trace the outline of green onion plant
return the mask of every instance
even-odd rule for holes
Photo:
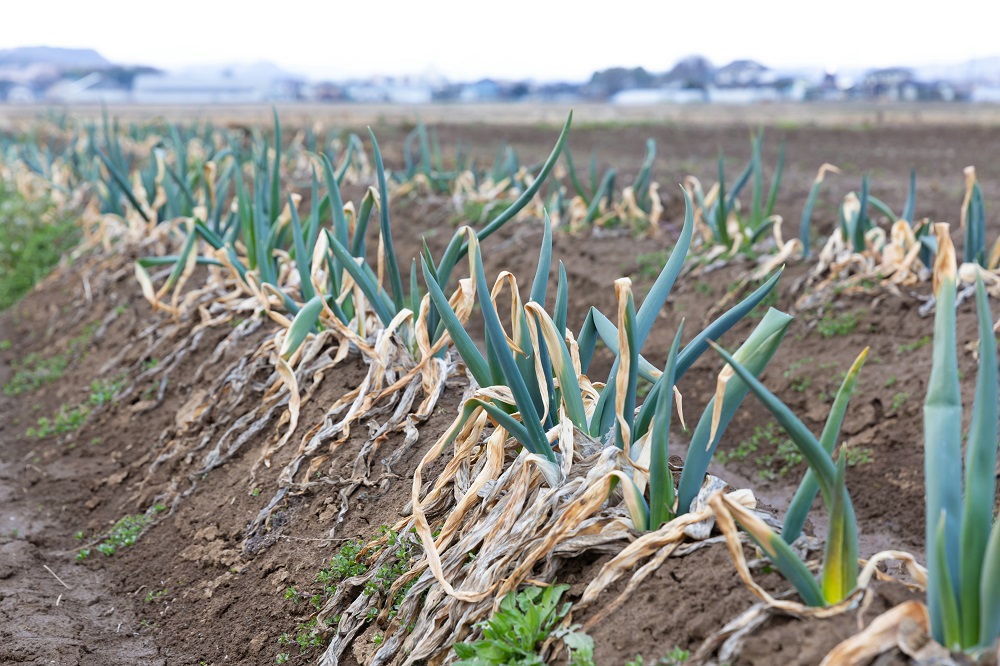
[[[994,648],[1000,633],[1000,522],[994,519],[998,433],[998,374],[996,342],[986,290],[980,278],[976,283],[979,364],[970,422],[964,444],[956,326],[957,263],[947,224],[936,224],[938,252],[935,262],[934,292],[936,298],[932,366],[924,408],[924,449],[926,496],[926,529],[928,572],[927,604],[934,638],[952,650],[976,651]]]

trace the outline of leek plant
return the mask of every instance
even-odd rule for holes
[[[652,209],[651,191],[652,179],[652,170],[656,157],[656,144],[655,139],[647,139],[645,157],[638,173],[632,187],[639,208],[645,212],[650,213]]]
[[[594,308],[590,311],[579,336],[581,367],[583,373],[587,373],[598,336],[617,356],[595,410],[589,430],[593,436],[606,437],[613,429],[615,444],[624,449],[625,428],[635,437],[645,434],[651,419],[656,396],[666,387],[662,374],[655,370],[640,354],[660,310],[665,303],[685,261],[693,234],[693,206],[685,191],[685,221],[677,243],[631,323],[628,304],[620,303],[619,325],[617,330],[604,315]],[[710,341],[717,339],[739,321],[769,293],[777,283],[780,271],[741,302],[722,315],[694,337],[679,353],[675,378],[680,379],[707,348]],[[637,384],[640,377],[652,384],[642,411],[634,418]],[[621,392],[623,400],[621,419],[616,413],[617,397]],[[629,358],[628,371],[620,378],[619,373],[625,358]]]
[[[404,168],[392,176],[399,183],[412,182],[420,173],[425,178],[432,191],[438,193],[447,193],[451,185],[466,168],[467,156],[460,144],[456,149],[454,170],[446,170],[439,140],[435,128],[428,128],[418,117],[416,125],[404,140]],[[478,180],[479,173],[473,170]],[[414,151],[414,144],[418,146]]]
[[[840,209],[840,214],[838,222],[842,236],[852,247],[854,252],[862,252],[867,248],[866,233],[875,227],[868,213],[870,192],[870,177],[866,174],[862,179],[860,194],[849,193]]]
[[[914,220],[916,200],[916,171],[911,169],[909,190],[901,215],[896,215],[886,203],[871,193],[870,177],[866,175],[862,180],[860,195],[853,192],[847,195],[841,208],[838,223],[842,236],[855,253],[868,250],[870,233],[877,228],[870,214],[870,209],[875,209],[893,223],[905,221],[912,232],[913,239],[921,244],[920,257],[925,266],[929,266],[933,254],[936,250],[936,241],[930,233],[930,224],[916,224]],[[882,251],[882,247],[877,242],[875,250]]]
[[[535,314],[534,328],[517,289],[516,281],[511,277],[512,312],[515,337],[512,344],[504,330],[487,284],[479,243],[470,229],[465,228],[471,243],[469,251],[473,277],[485,327],[487,354],[481,353],[448,302],[428,258],[422,257],[423,276],[431,299],[441,316],[441,324],[447,331],[472,376],[480,387],[504,386],[508,393],[488,400],[476,398],[465,403],[461,420],[467,420],[475,408],[481,407],[529,451],[551,462],[556,460],[545,431],[553,426],[553,410],[559,402],[551,376],[553,366],[559,374],[562,397],[572,418],[582,422],[584,418],[583,399],[568,350],[554,348],[554,355],[548,355],[548,345],[532,339],[543,325],[546,341],[563,340],[565,321],[567,283],[565,269],[561,267],[556,299],[558,324],[543,312]],[[551,226],[546,219],[545,235],[538,269],[531,288],[531,298],[534,303],[545,301],[551,258]],[[548,368],[543,387],[536,374],[536,360],[539,368]],[[520,414],[520,421],[514,417],[515,412]]]
[[[936,224],[938,252],[935,262],[934,287],[936,302],[932,367],[924,409],[924,448],[926,496],[926,528],[928,571],[927,603],[934,638],[952,650],[979,651],[994,647],[1000,634],[1000,521],[994,521],[998,435],[998,374],[996,342],[986,290],[980,278],[976,283],[979,363],[972,412],[965,443],[963,475],[962,408],[957,352],[956,325],[957,268],[955,251],[946,224]]]
[[[568,149],[564,152],[571,187],[576,197],[574,201],[567,201],[562,189],[557,187],[550,203],[560,216],[569,213],[575,227],[597,225],[604,226],[614,226],[626,223],[635,223],[627,206],[616,206],[615,191],[617,171],[611,167],[599,178],[595,153],[591,154],[589,170],[589,190],[581,181],[571,154]],[[654,212],[655,185],[652,180],[652,170],[656,156],[656,143],[654,139],[647,139],[644,159],[633,183],[622,191],[622,205],[627,197],[631,197],[639,217],[648,216]]]
[[[608,169],[598,181],[596,155],[592,151],[589,171],[590,189],[589,193],[580,181],[571,152],[567,149],[565,153],[566,164],[572,187],[576,194],[582,201],[586,208],[584,222],[591,225],[600,213],[600,204],[604,200],[606,208],[610,208],[614,194],[614,185],[617,174],[616,169]]]
[[[429,182],[431,191],[450,190],[458,217],[483,225],[490,217],[500,213],[534,184],[530,171],[537,171],[538,166],[526,167],[521,164],[513,147],[501,145],[492,168],[480,168],[475,160],[466,167],[467,157],[461,146],[456,150],[455,171],[444,171],[439,147],[435,145],[434,154],[437,167],[433,174],[419,173],[413,177],[411,184]]]
[[[718,352],[740,378],[775,417],[809,465],[809,469],[794,497],[786,518],[783,534],[779,536],[763,523],[738,514],[734,516],[787,580],[793,584],[803,601],[809,606],[828,606],[844,600],[857,586],[858,531],[856,519],[845,482],[847,458],[845,446],[835,461],[832,457],[849,400],[868,350],[862,352],[847,373],[837,393],[820,438],[816,438],[791,410],[775,396],[745,367],[731,355],[716,346]],[[829,520],[820,582],[788,545],[797,537],[817,491],[821,492]]]
[[[640,530],[652,530],[689,511],[705,477],[709,463],[725,429],[747,392],[741,380],[735,379],[727,383],[725,391],[712,399],[706,408],[689,444],[680,482],[676,487],[668,463],[672,400],[678,369],[682,362],[678,350],[683,321],[670,351],[665,369],[657,382],[640,409],[635,431],[636,438],[631,461],[637,472],[631,477],[619,476],[624,486],[623,493],[633,524]],[[777,349],[791,320],[787,314],[771,309],[736,353],[761,372]],[[713,414],[722,414],[726,422],[712,431]],[[648,484],[649,502],[645,499],[644,488]]]
[[[812,216],[814,207],[826,175],[829,173],[840,174],[840,169],[830,163],[825,163],[820,167],[812,184],[801,216],[800,225],[800,239],[804,256],[808,258],[811,254],[811,238]]]
[[[915,218],[916,212],[916,195],[917,191],[916,170],[911,168],[908,193],[900,219],[907,222],[913,232],[915,240],[921,244],[918,256],[921,263],[930,270],[933,261],[933,257],[936,252],[937,246],[936,239],[933,233],[933,226],[927,218],[918,223]]]
[[[985,265],[987,257],[985,223],[985,203],[982,191],[977,179],[975,167],[969,166],[964,171],[966,182],[966,191],[961,214],[961,220],[965,233],[963,249],[963,262]]]
[[[751,158],[728,190],[725,175],[725,154],[719,150],[717,183],[706,196],[697,185],[694,192],[715,244],[730,249],[730,254],[752,252],[752,248],[770,232],[777,219],[774,210],[783,174],[785,155],[784,143],[782,143],[770,186],[765,197],[764,174],[762,155],[763,131],[751,136]],[[748,211],[741,210],[739,197],[747,185],[751,185],[751,203]]]

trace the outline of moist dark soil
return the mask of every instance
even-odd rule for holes
[[[277,419],[220,466],[199,474],[199,455],[168,455],[180,438],[177,419],[235,359],[213,351],[233,331],[229,323],[204,329],[197,345],[170,373],[160,403],[147,404],[160,385],[138,385],[126,399],[96,408],[80,428],[69,434],[39,439],[26,434],[39,418],[85,402],[94,378],[137,377],[152,360],[143,350],[173,322],[145,305],[125,257],[101,265],[60,271],[0,318],[0,381],[6,384],[29,354],[68,353],[70,363],[58,380],[17,396],[0,396],[0,661],[10,663],[105,664],[274,664],[279,653],[289,653],[289,663],[313,663],[320,650],[278,643],[311,618],[309,599],[286,592],[315,590],[314,577],[348,539],[368,540],[403,516],[415,464],[456,416],[462,387],[449,387],[414,447],[391,469],[378,470],[373,486],[356,489],[341,522],[338,478],[328,474],[307,490],[284,498],[266,528],[248,536],[248,528],[275,493],[277,474],[291,458],[296,444],[333,402],[358,384],[367,368],[351,356],[327,374],[304,406],[296,434],[267,467],[255,463],[279,430]],[[778,287],[774,307],[796,314],[785,341],[761,379],[818,433],[842,374],[866,345],[871,349],[843,429],[843,440],[855,454],[847,479],[862,531],[862,557],[890,548],[923,554],[924,513],[921,407],[930,367],[931,319],[918,313],[930,286],[894,293],[842,293],[826,307],[797,311],[798,284],[808,267],[790,264]],[[859,186],[862,169],[873,174],[873,194],[901,209],[912,166],[918,169],[917,215],[957,223],[964,165],[977,164],[987,201],[999,198],[1000,172],[991,130],[918,126],[896,130],[768,128],[764,163],[773,164],[780,140],[787,143],[786,177],[777,205],[791,237],[815,171],[823,161],[838,164],[846,173],[827,182],[816,209],[817,237],[830,232],[843,193]],[[571,328],[578,329],[590,305],[614,313],[614,278],[632,276],[640,302],[679,230],[682,203],[672,185],[691,172],[710,185],[718,146],[742,162],[749,154],[748,128],[655,127],[575,128],[570,143],[580,162],[594,149],[601,165],[615,165],[624,184],[641,164],[644,139],[653,135],[660,144],[654,176],[664,187],[666,214],[659,238],[638,240],[629,235],[556,234],[554,255],[567,265]],[[754,603],[720,543],[666,562],[630,601],[593,630],[599,665],[623,664],[641,653],[649,664],[676,647],[690,650]],[[722,460],[710,470],[737,487],[749,487],[781,516],[805,468],[785,447],[767,412],[750,396],[721,443]],[[858,629],[856,613],[821,622],[774,617],[748,639],[736,664],[815,664],[838,642]],[[706,312],[746,276],[752,265],[737,264],[681,277],[643,353],[660,365],[681,317],[690,331],[704,325]],[[406,265],[425,239],[437,256],[452,233],[455,212],[448,197],[392,200],[395,246]],[[525,289],[534,272],[541,232],[538,220],[517,221],[483,243],[488,275],[510,269]],[[438,128],[443,146],[462,138],[489,159],[501,139],[515,145],[525,162],[543,158],[556,134],[548,129],[464,125]],[[134,544],[106,557],[90,542],[123,516],[143,513],[170,490],[186,491]],[[680,384],[688,424],[696,420],[714,391],[720,361],[708,351]],[[958,338],[967,404],[976,363],[966,345],[975,338],[974,305],[959,308]],[[326,469],[348,472],[368,430],[360,423],[349,439],[330,451]],[[909,596],[902,586],[880,585],[865,621]],[[603,561],[580,561],[569,581],[574,599]],[[390,166],[402,162],[392,151],[405,129],[386,128],[379,133]],[[731,350],[755,327],[763,308],[721,340]],[[363,633],[344,663],[363,663],[372,636]],[[774,594],[787,590],[780,577],[758,571],[760,582]],[[249,410],[264,394],[252,388],[234,410]],[[677,426],[672,446],[683,456],[688,436]],[[273,330],[265,323],[245,343],[256,346]],[[597,355],[592,374],[602,380],[610,359]],[[624,589],[624,581],[604,593],[597,605],[608,603]],[[811,526],[821,536],[823,516],[818,502]],[[843,324],[832,334],[824,324],[835,319]],[[91,556],[78,561],[78,550],[90,546]]]

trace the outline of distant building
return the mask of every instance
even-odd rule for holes
[[[401,81],[403,82],[396,82],[386,87],[386,97],[388,102],[393,103],[413,105],[416,104],[426,104],[431,102],[433,97],[433,91],[429,85],[417,82]]]
[[[175,74],[145,75],[136,78],[134,85],[134,99],[137,103],[152,104],[202,104],[225,103],[251,103],[267,101],[267,88],[256,82],[223,77],[217,78],[193,77]]]
[[[384,85],[371,82],[366,81],[362,82],[351,82],[346,84],[344,90],[346,99],[354,102],[365,103],[383,103],[388,101],[388,96]]]
[[[707,91],[708,101],[713,103],[734,104],[746,104],[772,102],[797,102],[805,100],[809,85],[801,79],[785,78],[768,83],[761,83],[739,86],[720,87],[714,86]]]
[[[1000,85],[995,85],[981,84],[973,87],[970,94],[971,101],[985,103],[1000,103]]]
[[[406,77],[396,78],[380,77],[371,80],[350,82],[344,85],[344,96],[347,100],[360,103],[393,103],[415,105],[430,103],[434,98],[434,90],[430,84],[416,77]]]
[[[501,85],[492,79],[482,79],[482,80],[462,86],[458,94],[458,100],[464,102],[482,102],[495,101],[499,99],[501,95]]]
[[[582,99],[581,86],[577,84],[567,83],[553,83],[533,86],[529,89],[524,97],[525,100],[540,102],[567,104],[574,103]]]
[[[736,60],[716,70],[714,74],[714,82],[717,87],[724,88],[749,87],[772,82],[775,78],[770,69],[756,61],[750,60]]]
[[[665,86],[684,88],[706,88],[714,82],[715,69],[709,60],[702,56],[688,56],[677,62],[673,68],[665,74],[655,78],[655,83]]]
[[[846,87],[840,84],[835,73],[831,71],[827,71],[824,75],[819,85],[809,88],[806,92],[805,100],[818,101],[840,101],[844,99],[846,95]]]
[[[338,84],[328,81],[324,81],[308,86],[304,92],[306,98],[320,102],[335,102],[344,101],[348,98],[345,89]]]
[[[131,95],[129,88],[118,81],[109,78],[99,72],[95,72],[77,79],[66,79],[59,81],[48,88],[45,93],[46,101],[70,104],[95,104],[122,103],[130,101]]]
[[[703,103],[708,101],[707,90],[698,88],[648,88],[644,89],[636,89],[624,90],[613,95],[609,100],[612,104],[627,106],[634,106],[660,104],[680,104]]]
[[[970,93],[954,83],[942,80],[932,81],[918,80],[911,69],[900,67],[868,71],[857,84],[848,90],[849,96],[854,98],[909,102],[926,101],[956,101],[970,98]]]
[[[624,90],[655,88],[658,85],[653,76],[642,67],[629,68],[615,67],[593,73],[589,82],[582,87],[581,94],[596,99],[604,99],[609,98]]]
[[[868,71],[855,88],[855,95],[867,98],[897,101],[915,101],[918,97],[918,85],[912,70],[904,67],[896,67]]]
[[[267,63],[254,65],[213,68],[201,68],[165,74],[143,74],[135,77],[133,85],[133,101],[142,104],[203,104],[226,103],[252,103],[272,101],[293,101],[301,98],[301,92],[304,82]]]

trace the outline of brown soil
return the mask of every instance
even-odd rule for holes
[[[312,591],[314,577],[347,538],[367,539],[402,515],[415,463],[455,416],[462,388],[450,387],[412,450],[391,470],[380,470],[372,487],[357,489],[340,524],[340,486],[332,475],[283,500],[268,529],[248,536],[247,528],[272,496],[278,472],[293,454],[291,443],[251,477],[255,461],[276,432],[277,418],[222,465],[202,473],[199,454],[170,456],[143,482],[152,462],[176,443],[176,415],[235,359],[213,357],[215,346],[233,332],[229,325],[204,330],[199,344],[171,371],[161,404],[144,412],[145,384],[120,403],[97,409],[80,430],[64,437],[39,440],[24,435],[37,418],[85,401],[94,377],[139,376],[149,359],[144,350],[169,322],[149,312],[124,261],[111,270],[88,275],[93,301],[85,307],[82,275],[72,270],[53,278],[0,319],[0,340],[12,340],[11,348],[0,352],[0,382],[10,380],[13,360],[65,348],[90,325],[106,323],[58,381],[21,396],[0,397],[0,504],[4,508],[0,542],[0,662],[77,664],[274,664],[277,652],[290,652],[290,663],[309,663],[318,655],[276,642],[311,617],[309,601],[285,599],[285,590]],[[930,364],[931,319],[918,316],[923,288],[897,298],[887,294],[841,295],[832,311],[856,313],[857,325],[847,334],[823,337],[816,326],[824,312],[800,311],[778,355],[762,379],[818,433],[841,373],[866,344],[872,348],[843,431],[850,448],[866,453],[847,474],[862,533],[862,557],[888,547],[923,552],[923,480],[921,406]],[[860,167],[874,171],[874,193],[895,208],[902,206],[910,165],[919,168],[918,213],[954,222],[962,196],[961,166],[976,162],[988,201],[1000,196],[995,150],[985,129],[924,127],[896,131],[769,129],[765,159],[772,164],[779,140],[787,140],[786,184],[777,205],[789,221],[790,236],[818,164],[831,160],[848,172],[826,187],[815,212],[821,231],[832,227],[837,199],[860,182]],[[594,630],[599,665],[623,664],[639,653],[650,663],[675,646],[690,649],[753,603],[721,545],[669,560],[631,601]],[[649,126],[574,130],[571,143],[579,161],[596,149],[602,163],[617,165],[624,184],[639,165],[644,138],[656,135],[661,146],[655,176],[664,185],[692,172],[710,184],[716,145],[743,159],[748,152],[747,130]],[[680,218],[679,198],[665,187],[668,196],[664,240],[556,235],[555,256],[566,263],[570,285],[570,323],[577,329],[590,304],[613,313],[613,278],[631,274],[641,295],[650,283],[648,255],[667,251]],[[737,664],[813,664],[858,625],[854,613],[820,623],[774,617],[749,639]],[[748,268],[732,265],[700,276],[681,278],[645,351],[659,364],[681,316],[694,325]],[[76,531],[95,536],[126,514],[142,513],[174,484],[191,491],[132,547],[76,562]],[[419,248],[421,231],[436,254],[451,234],[450,201],[402,199],[392,202],[397,253],[407,263]],[[738,487],[751,487],[762,501],[782,511],[804,470],[802,464],[762,466],[756,459],[775,450],[767,441],[755,453],[712,469]],[[488,274],[511,269],[525,285],[534,272],[540,225],[530,221],[515,224],[484,243]],[[470,126],[440,128],[444,146],[461,137],[490,156],[498,140],[511,141],[528,161],[542,156],[554,134],[547,129]],[[299,428],[304,433],[338,397],[356,385],[366,370],[359,359],[348,359],[327,376],[303,410]],[[712,394],[720,364],[709,351],[682,381],[687,421],[696,419]],[[731,452],[771,420],[750,397],[719,448]],[[332,454],[330,469],[348,470],[365,438],[361,427]],[[803,266],[790,266],[779,287],[778,309],[793,310]],[[866,620],[907,596],[897,586],[881,586]],[[965,303],[959,310],[959,343],[974,338],[973,306]],[[603,560],[581,561],[570,582],[576,595]],[[234,418],[261,396],[252,392],[216,419]],[[364,633],[344,661],[355,664],[371,651]],[[745,321],[723,340],[734,347],[756,321]],[[974,359],[967,353],[959,357],[966,379],[975,374]],[[772,573],[760,578],[775,593],[786,586]],[[255,346],[269,332],[266,325],[246,340]],[[686,435],[677,430],[677,453],[683,454]],[[386,129],[385,147],[402,136]],[[48,565],[71,589],[66,589],[42,565]],[[597,357],[594,369],[607,368],[607,359]],[[609,603],[623,586],[602,595]]]

